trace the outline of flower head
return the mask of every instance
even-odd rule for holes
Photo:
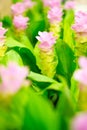
[[[60,0],[43,0],[44,5],[50,7],[51,8],[56,7],[60,7]]]
[[[78,11],[75,16],[75,22],[72,27],[73,31],[74,29],[76,33],[87,33],[87,12]]]
[[[74,9],[75,7],[75,1],[67,1],[65,4],[65,8],[66,10],[70,9]]]
[[[53,23],[58,22],[56,23],[61,22],[62,18],[62,10],[60,8],[54,7],[55,8],[51,8],[48,12],[48,18],[51,23]]]
[[[11,8],[13,16],[14,15],[19,15],[24,13],[26,9],[24,3],[22,2],[17,2],[17,3],[12,5]]]
[[[40,42],[39,47],[40,48],[43,50],[47,50],[51,48],[52,48],[52,47],[55,43],[56,42],[56,38],[54,37],[52,32],[47,32],[43,31],[45,32],[41,32],[37,33],[40,35],[36,37]]]
[[[81,113],[77,115],[76,115],[72,121],[71,126],[71,130],[87,130],[87,113]]]
[[[1,79],[0,84],[0,93],[7,94],[12,94],[17,92],[22,86],[23,85],[25,84],[27,80],[25,79],[28,74],[28,69],[25,67],[21,67],[15,63],[11,62],[10,62],[7,67],[0,65],[0,81]]]
[[[8,30],[2,27],[2,22],[0,22],[0,46],[2,46],[4,44],[5,40],[5,36],[4,36],[7,31]]]
[[[28,27],[27,26],[29,19],[28,17],[25,17],[21,15],[17,16],[15,16],[13,20],[13,24],[16,29],[20,30],[24,30]]]
[[[87,58],[86,57],[82,57],[79,59],[79,63],[80,69],[76,70],[74,74],[74,78],[82,84],[86,86],[87,86]]]

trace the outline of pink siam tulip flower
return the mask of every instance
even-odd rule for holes
[[[29,19],[28,17],[25,17],[21,15],[17,16],[15,16],[13,20],[13,24],[16,29],[20,30],[24,30],[28,27],[27,26]]]
[[[87,12],[85,12],[79,11],[78,13],[77,11],[75,18],[75,22],[73,26],[72,27],[73,31],[74,29],[76,33],[81,33],[85,34],[86,33],[87,35]]]
[[[11,8],[13,16],[14,15],[19,15],[24,13],[26,9],[23,2],[17,2],[17,3],[12,5]]]
[[[75,116],[74,119],[72,121],[71,126],[71,130],[87,130],[87,113],[81,113],[77,115],[76,114],[76,118]]]
[[[30,0],[24,0],[23,2],[26,9],[32,8],[35,4],[35,2],[33,2]]]
[[[82,57],[79,59],[79,63],[80,69],[76,70],[74,74],[74,78],[78,81],[80,81],[78,82],[86,86],[87,86],[87,58],[86,57]]]
[[[62,9],[55,7],[53,8],[51,8],[48,12],[48,18],[51,24],[52,23],[57,23],[61,22],[62,18]]]
[[[5,36],[4,36],[7,31],[8,30],[2,27],[2,22],[0,22],[0,46],[3,46],[5,41]]]
[[[1,78],[0,87],[0,93],[7,94],[13,94],[17,92],[22,86],[26,84],[27,80],[25,79],[28,74],[28,68],[24,67],[21,67],[16,64],[16,63],[10,62],[12,63],[9,63],[7,67],[3,66],[0,65],[0,80]]]
[[[36,37],[40,42],[39,47],[40,48],[43,50],[45,50],[45,51],[50,49],[51,48],[52,48],[56,41],[56,38],[54,37],[52,32],[39,32],[38,34],[40,35]]]
[[[51,8],[56,7],[60,7],[60,2],[61,4],[60,0],[43,0],[44,5],[50,7]]]
[[[67,1],[65,4],[65,9],[67,10],[76,8],[75,7],[75,1]]]

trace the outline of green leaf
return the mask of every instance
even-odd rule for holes
[[[28,38],[26,35],[22,35],[21,38],[20,42],[26,46],[26,48],[27,48],[32,51],[30,52],[33,52],[33,47]]]
[[[26,48],[14,47],[16,48],[12,48],[19,53],[22,59],[24,64],[29,66],[30,70],[35,72],[40,73],[40,71],[36,64],[36,59],[32,52],[28,49]]]
[[[24,124],[22,129],[25,129],[36,130],[34,129],[39,130],[57,130],[57,120],[55,111],[54,111],[52,106],[49,101],[40,96],[36,95],[36,93],[35,93],[31,91],[30,90],[28,103],[26,107],[25,112]]]
[[[37,36],[39,31],[44,31],[45,27],[45,21],[42,19],[38,21],[32,21],[30,24],[28,29],[27,30],[27,34],[29,37],[29,38],[33,44],[34,45],[35,45],[37,40],[36,41],[36,36]]]
[[[58,61],[58,63],[56,71],[57,71],[57,75],[59,75],[65,77],[66,80],[68,85],[70,86],[71,80],[70,82],[71,78],[71,77],[75,69],[75,60],[74,62],[75,59],[74,54],[70,47],[64,42],[62,40],[58,40],[55,46],[56,51],[59,63]]]
[[[24,47],[28,48],[32,53],[33,51],[33,47],[29,40],[28,40],[27,36],[23,35],[20,37],[20,41],[15,40],[14,38],[10,37],[7,38],[6,41],[5,45],[9,47]]]
[[[66,119],[68,119],[72,117],[73,115],[74,117],[75,111],[75,103],[73,99],[73,97],[71,91],[67,88],[69,87],[64,87],[59,99],[57,107],[57,111],[61,113],[62,116]]]
[[[0,63],[3,64],[1,63],[7,64],[9,62],[14,61],[12,62],[17,62],[18,64],[23,65],[23,62],[20,56],[16,51],[12,50],[11,50],[7,52],[6,52],[4,56],[0,59]]]
[[[70,10],[66,12],[66,15],[64,21],[63,30],[64,28],[63,36],[63,40],[68,44],[70,48],[74,50],[74,43],[73,32],[71,28],[72,23],[73,25],[74,17],[74,11],[72,10]]]
[[[47,82],[52,83],[56,81],[46,76],[32,72],[30,72],[29,77],[31,80],[41,82]]]
[[[23,44],[22,44],[16,40],[11,37],[8,37],[6,40],[6,41],[5,45],[10,48],[15,47],[27,47]]]
[[[40,91],[42,92],[40,93],[43,93],[47,90],[49,89],[59,91],[61,91],[63,86],[62,85],[62,84],[57,82],[57,81],[50,78],[46,76],[32,72],[30,72],[29,76],[28,76],[31,81],[32,79],[32,83],[35,85],[33,86],[35,90]]]
[[[24,64],[29,66],[31,70],[32,71],[36,72],[40,72],[40,71],[36,64],[36,60],[35,56],[34,56],[32,51],[30,49],[26,48],[27,47],[23,44],[22,44],[19,42],[10,37],[10,38],[7,39],[6,45],[9,49],[13,49],[14,50],[20,55],[22,59]]]

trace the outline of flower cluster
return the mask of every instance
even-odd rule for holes
[[[71,130],[87,130],[87,113],[85,111],[84,113],[80,113],[75,116],[71,124]]]
[[[67,1],[65,4],[64,8],[67,10],[71,9],[75,9],[75,5],[76,5],[75,1]]]
[[[34,4],[35,3],[30,0],[25,0],[22,2],[17,2],[17,3],[12,5],[11,8],[13,16],[14,15],[22,15],[27,9],[31,8]]]
[[[57,7],[59,7],[61,2],[59,1],[61,0],[43,0],[44,5],[50,8]]]
[[[49,48],[53,48],[52,47],[55,43],[56,42],[56,38],[54,37],[52,32],[39,32],[39,34],[38,32],[39,36],[35,37],[40,41],[39,48],[45,51],[51,49]]]
[[[61,22],[62,18],[62,9],[61,8],[53,7],[55,8],[51,8],[48,12],[48,18],[51,24],[52,23],[57,23]]]
[[[27,26],[29,19],[28,17],[25,17],[21,15],[17,15],[19,16],[15,16],[13,20],[13,25],[14,25],[16,29],[24,30],[28,27]]]
[[[28,69],[25,67],[21,67],[15,63],[11,62],[10,62],[7,67],[2,65],[0,65],[0,93],[4,94],[2,95],[12,94],[16,93],[23,85],[28,85],[28,81],[25,79],[28,75]]]
[[[13,17],[13,24],[16,29],[20,31],[21,29],[22,31],[25,30],[27,28],[27,24],[29,20],[29,18],[24,16],[23,15],[27,9],[31,8],[34,4],[35,3],[30,0],[25,0],[22,2],[17,2],[17,3],[12,5],[11,8],[14,19]]]
[[[78,11],[75,16],[75,22],[73,26],[72,27],[73,31],[74,29],[76,33],[80,33],[83,34],[87,33],[87,13],[82,11]]]

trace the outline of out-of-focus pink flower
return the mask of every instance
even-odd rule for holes
[[[50,7],[50,8],[57,7],[57,8],[60,7],[60,2],[61,4],[60,0],[43,0],[44,5]]]
[[[26,85],[26,80],[27,82],[26,78],[25,80],[26,76],[28,76],[28,68],[26,67],[21,67],[15,63],[11,62],[10,62],[7,67],[3,66],[0,65],[0,93],[5,94],[13,94],[17,92],[25,83]]]
[[[75,1],[67,1],[65,4],[65,8],[66,10],[70,9],[74,9],[75,7],[75,3],[76,5]]]
[[[87,58],[85,57],[81,57],[79,60],[79,65],[81,68],[75,71],[74,76],[74,78],[78,81],[80,81],[78,82],[86,86],[87,86]]]
[[[87,33],[87,12],[78,11],[75,16],[75,22],[72,27],[73,31],[74,29],[76,33]]]
[[[41,32],[37,33],[40,35],[36,37],[40,42],[39,47],[40,48],[43,50],[46,50],[44,51],[51,49],[49,48],[53,48],[52,47],[55,43],[56,42],[56,38],[54,37],[52,32],[47,32],[43,31],[45,32]]]
[[[24,3],[22,2],[17,2],[17,3],[12,5],[11,8],[13,16],[14,15],[19,15],[24,13],[26,9]]]
[[[62,9],[61,8],[53,7],[55,8],[51,8],[48,12],[48,16],[47,16],[50,22],[52,23],[56,23],[57,21],[57,23],[60,22],[61,22],[62,18]]]
[[[7,31],[8,30],[2,27],[2,22],[0,22],[0,46],[3,46],[5,41],[5,36],[4,36]]]
[[[17,16],[14,16],[13,23],[14,27],[19,30],[24,30],[28,27],[27,26],[29,19],[28,17],[25,17],[21,15]]]
[[[71,130],[87,130],[87,113],[81,113],[77,115],[76,115],[72,121],[71,126]]]
[[[32,8],[35,4],[35,2],[33,2],[30,0],[24,0],[23,2],[26,9]]]

